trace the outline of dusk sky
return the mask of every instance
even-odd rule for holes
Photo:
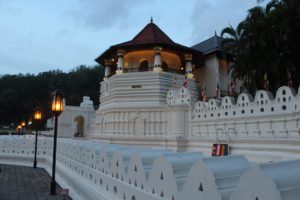
[[[149,22],[151,15],[156,24],[174,41],[182,45],[191,46],[213,36],[215,31],[219,34],[224,27],[231,25],[235,27],[247,14],[247,10],[257,5],[257,0],[0,0],[0,74],[36,73],[55,69],[59,69],[67,72],[82,64],[87,65],[96,65],[94,59],[112,45],[130,40]]]

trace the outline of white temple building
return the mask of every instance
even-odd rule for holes
[[[66,106],[59,119],[59,132],[61,137],[69,137],[80,136],[91,139],[97,139],[109,143],[162,148],[166,148],[178,151],[188,151],[197,150],[202,152],[206,155],[211,155],[213,144],[219,143],[229,144],[230,154],[242,154],[252,161],[259,162],[286,160],[300,157],[300,113],[300,93],[286,86],[281,87],[274,97],[269,91],[258,91],[254,97],[247,93],[242,93],[236,98],[228,96],[228,86],[231,77],[226,72],[231,62],[229,58],[221,49],[221,38],[216,35],[209,39],[190,48],[173,42],[160,28],[151,21],[132,40],[112,46],[99,56],[96,61],[105,67],[105,78],[100,84],[100,105],[97,110],[93,110],[92,104],[88,97],[84,97],[80,107]],[[208,101],[199,101],[203,82],[205,84]],[[220,86],[221,98],[214,98],[218,82]],[[237,93],[239,93],[239,87],[235,87]]]

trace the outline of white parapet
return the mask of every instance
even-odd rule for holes
[[[238,183],[237,189],[231,196],[230,200],[241,200],[239,199],[248,200],[295,200],[300,198],[300,176],[299,172],[300,166],[300,160],[296,160],[292,161],[286,161],[275,163],[266,164],[259,166],[254,167],[242,175]]]
[[[166,153],[171,152],[170,150],[160,149],[153,149],[150,151],[141,151],[135,152],[131,154],[130,162],[128,168],[128,173],[127,177],[130,182],[131,183],[132,183],[137,187],[143,189],[145,188],[149,179],[149,174],[152,169],[153,164],[156,158]]]
[[[86,140],[79,140],[59,138],[57,146],[56,181],[64,188],[69,188],[70,196],[75,200],[110,200],[114,199],[119,200],[129,199],[158,200],[168,199],[173,200],[201,199],[212,200],[241,200],[296,200],[300,193],[300,164],[299,160],[261,165],[255,168],[242,156],[231,156],[219,158],[206,158],[199,152],[173,152],[169,150],[144,148],[121,145],[108,144],[102,142]],[[0,136],[0,160],[2,164],[14,164],[32,166],[33,162],[34,136]],[[38,161],[38,166],[43,168],[51,175],[53,138],[47,137],[39,137],[37,157]]]
[[[181,191],[183,184],[186,179],[189,170],[192,165],[198,160],[203,158],[203,154],[199,152],[188,152],[184,153],[167,153],[159,157],[154,161],[152,169],[150,173],[148,182],[147,189],[156,195],[163,198],[172,199],[179,195],[179,191]]]
[[[207,104],[207,106],[203,106],[204,104],[197,102],[194,109],[193,114],[193,119],[196,121],[224,120],[229,121],[229,122],[241,118],[247,118],[252,119],[256,117],[260,118],[261,117],[282,117],[288,114],[295,113],[299,113],[299,95],[295,96],[295,92],[288,87],[284,86],[279,88],[274,99],[273,95],[268,91],[264,91],[262,90],[257,92],[254,99],[250,94],[246,93],[241,94],[237,97],[237,101],[235,104],[235,99],[231,97],[224,97],[221,101],[214,99],[210,99]]]
[[[232,148],[231,154],[244,154],[249,159],[256,162],[276,161],[300,158],[299,150],[297,147],[300,143],[300,94],[296,95],[293,89],[283,86],[278,89],[275,97],[268,91],[261,90],[256,93],[254,98],[249,93],[243,93],[238,96],[236,103],[234,98],[230,97],[225,97],[220,100],[211,99],[207,102],[197,101],[192,112],[192,119],[190,125],[190,135],[188,139],[188,143],[189,149],[195,149],[194,145],[207,145],[204,141],[212,141],[211,144],[221,142],[225,143],[229,142]],[[202,149],[201,150],[206,152],[206,150]]]
[[[236,188],[239,177],[247,170],[251,168],[250,162],[242,156],[228,156],[224,157],[204,158],[191,167],[190,173],[188,178],[184,186],[184,190],[182,194],[182,199],[197,200],[195,199],[218,200],[228,200],[231,194]]]

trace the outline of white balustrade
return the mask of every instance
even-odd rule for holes
[[[269,164],[265,164],[255,167],[246,159],[242,156],[232,156],[217,158],[204,157],[201,152],[173,152],[169,150],[144,148],[110,144],[94,141],[67,139],[59,138],[57,152],[57,181],[62,187],[70,189],[70,194],[73,199],[103,199],[107,200],[116,199],[162,200],[163,199],[178,200],[182,199],[233,200],[238,199],[253,200],[294,200],[300,193],[300,164],[299,160],[281,162]],[[33,161],[34,136],[0,136],[0,163],[27,165],[31,166]],[[38,166],[45,168],[50,174],[51,168],[53,138],[40,136],[38,143]]]

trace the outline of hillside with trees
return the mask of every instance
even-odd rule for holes
[[[11,123],[17,124],[21,122],[21,120],[28,120],[31,116],[35,107],[40,106],[43,111],[45,119],[51,116],[50,108],[51,98],[51,93],[57,88],[61,89],[63,92],[67,101],[67,105],[74,105],[78,106],[82,100],[82,96],[90,96],[96,106],[99,105],[99,96],[100,82],[103,78],[104,74],[104,69],[100,66],[89,67],[82,65],[67,73],[59,70],[50,71],[46,72],[42,72],[36,75],[30,74],[4,75],[0,77],[0,125],[11,125]]]

